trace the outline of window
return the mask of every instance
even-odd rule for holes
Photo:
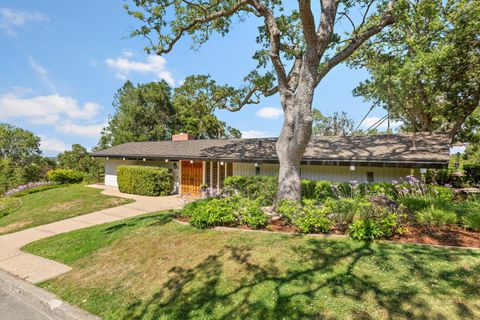
[[[257,166],[255,168],[255,174],[256,176],[260,175],[260,168],[261,167]]]
[[[374,182],[374,172],[367,172],[367,182],[371,183]]]

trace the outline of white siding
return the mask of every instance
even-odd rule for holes
[[[161,161],[156,162],[154,161],[150,161],[142,162],[144,161],[124,160],[105,160],[105,185],[118,187],[117,178],[117,167],[121,165],[138,165],[155,166],[168,168],[172,170],[174,178],[174,188],[178,193],[180,181],[179,163],[174,161],[165,162]]]
[[[325,180],[339,182],[351,182],[349,181],[367,182],[367,172],[373,172],[374,176],[374,182],[390,182],[393,180],[397,180],[413,173],[416,177],[420,177],[419,169],[415,169],[405,168],[383,167],[360,167],[356,166],[355,170],[351,171],[349,166],[301,165],[301,175],[302,179],[321,180]],[[241,176],[255,176],[255,165],[252,163],[233,163],[233,174]],[[260,175],[270,176],[274,176],[278,175],[279,164],[260,164]]]

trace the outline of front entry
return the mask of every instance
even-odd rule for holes
[[[198,161],[192,163],[189,161],[181,161],[181,195],[201,196],[201,189],[200,187],[202,183],[203,171],[203,163]]]

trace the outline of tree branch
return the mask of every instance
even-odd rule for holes
[[[394,23],[395,21],[395,17],[393,13],[393,6],[394,0],[391,0],[388,5],[387,11],[378,24],[369,28],[355,36],[346,47],[335,55],[322,66],[319,71],[317,79],[317,85],[331,69],[349,57],[366,41],[371,37],[376,34],[382,31],[385,27]]]

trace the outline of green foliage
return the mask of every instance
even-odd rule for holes
[[[328,218],[322,208],[316,205],[314,201],[310,200],[305,200],[303,204],[293,201],[283,201],[279,204],[277,209],[278,213],[285,217],[296,227],[303,233],[310,233],[314,232],[327,233],[331,232],[332,223]]]
[[[455,224],[457,221],[457,216],[454,211],[447,208],[438,207],[432,204],[431,206],[421,210],[416,213],[415,217],[417,221],[422,224],[433,225],[438,227],[442,227],[442,226]]]
[[[261,205],[270,205],[274,203],[277,193],[277,186],[278,180],[276,177],[262,176],[240,177],[242,176],[233,176],[231,177],[227,177],[224,182],[225,192],[232,194],[238,193],[238,195],[254,200],[259,200]]]
[[[389,238],[396,234],[400,234],[406,231],[400,224],[398,215],[394,213],[389,213],[381,218],[376,219],[372,217],[358,220],[354,222],[349,226],[348,230],[350,237],[357,240],[370,241],[383,238]]]
[[[12,197],[22,197],[26,195],[44,191],[52,189],[67,187],[70,186],[67,184],[52,184],[48,185],[45,185],[23,190],[12,195]]]
[[[333,222],[337,228],[341,230],[345,229],[355,218],[359,214],[361,209],[369,202],[364,199],[358,198],[343,198],[339,199],[327,199],[324,204],[324,211]]]
[[[464,227],[479,232],[480,230],[480,211],[476,211],[474,212],[470,212],[466,214],[461,218],[461,222]]]
[[[313,180],[305,179],[301,181],[301,195],[302,199],[315,199],[316,197],[316,186],[317,182]]]
[[[102,163],[97,159],[92,159],[88,152],[86,148],[79,144],[73,144],[71,150],[59,154],[58,156],[59,168],[72,169],[80,171],[84,174],[84,180],[89,183],[93,183],[98,182],[99,173],[102,167]]]
[[[239,198],[235,197],[229,197],[225,198],[212,198],[206,201],[202,201],[197,204],[195,208],[190,208],[190,212],[191,218],[189,224],[197,228],[207,228],[217,226],[228,226],[236,224],[238,221],[238,217],[236,213],[239,208]]]
[[[117,178],[119,190],[125,193],[150,196],[166,196],[171,194],[173,186],[173,177],[170,171],[166,168],[143,166],[132,166],[127,165],[117,167]]]
[[[335,196],[334,192],[332,188],[332,183],[328,181],[317,181],[315,185],[315,198],[319,201],[323,201],[329,198],[334,198]]]
[[[40,138],[36,136],[30,131],[26,130],[4,123],[0,123],[0,159],[9,159],[18,166],[22,166],[29,165],[37,160],[41,156],[40,147]]]
[[[257,229],[262,228],[266,226],[268,222],[268,217],[262,210],[258,202],[258,201],[248,199],[244,199],[240,208],[239,213],[241,218],[241,222],[247,225],[252,228]]]
[[[71,169],[56,169],[49,171],[47,174],[48,180],[54,182],[62,184],[73,184],[82,182],[84,177],[82,172]]]
[[[352,133],[354,128],[354,123],[353,119],[349,118],[346,112],[334,112],[333,116],[324,116],[319,109],[313,109],[312,113],[313,119],[313,123],[312,134],[315,136],[344,136],[348,135]]]
[[[175,113],[175,120],[172,126],[173,132],[183,132],[194,135],[197,139],[241,138],[241,132],[234,128],[227,126],[225,122],[219,120],[214,113],[215,110],[221,108],[222,97],[227,96],[231,93],[231,88],[219,85],[208,76],[199,75],[188,76],[180,87],[174,88],[173,105]]]
[[[480,184],[480,163],[465,163],[463,166],[464,173],[466,174],[468,181],[475,185],[476,185]]]

